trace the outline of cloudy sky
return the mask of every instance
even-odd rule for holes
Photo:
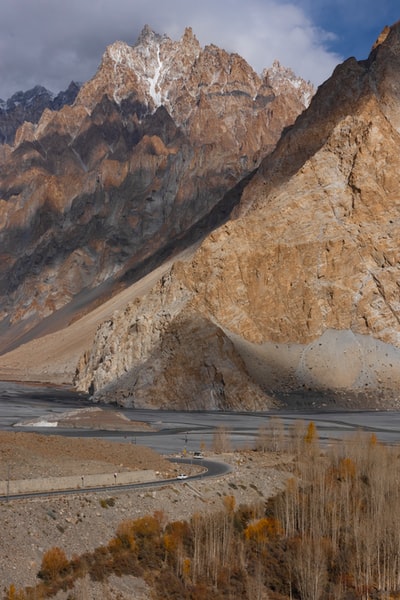
[[[84,82],[95,73],[106,45],[119,39],[133,45],[145,23],[159,34],[165,33],[175,40],[180,38],[186,26],[190,25],[202,45],[213,43],[229,51],[239,52],[259,73],[276,59],[296,73],[318,85],[328,78],[337,64],[350,56],[360,59],[366,58],[374,41],[385,25],[390,25],[400,19],[400,0],[67,0],[0,0],[0,98],[6,99],[19,90],[27,90],[38,83],[55,92],[65,89],[71,80]]]

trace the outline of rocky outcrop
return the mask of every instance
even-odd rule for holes
[[[172,272],[163,277],[148,295],[129,304],[124,311],[118,311],[98,329],[91,352],[83,356],[78,366],[79,386],[93,394],[96,390],[96,401],[107,402],[116,402],[122,405],[183,410],[239,410],[243,409],[258,410],[265,407],[267,399],[264,393],[248,376],[244,362],[226,333],[206,315],[194,309],[196,303],[195,291],[177,276],[173,267]],[[269,399],[269,405],[274,406],[273,400]]]
[[[67,89],[55,95],[44,87],[39,85],[25,92],[21,91],[16,93],[6,101],[0,100],[0,143],[13,145],[17,129],[26,122],[37,124],[45,109],[56,111],[61,109],[65,105],[72,105],[75,100],[80,88],[79,83],[71,82]]]
[[[400,105],[398,78],[400,63],[400,24],[395,24],[374,48],[366,61],[351,59],[338,66],[330,80],[320,87],[310,106],[283,135],[274,151],[264,161],[246,188],[232,219],[208,236],[191,261],[176,263],[171,275],[173,290],[189,290],[190,312],[187,303],[178,306],[162,288],[154,292],[167,319],[157,339],[134,328],[136,312],[124,323],[124,328],[108,331],[106,325],[98,331],[93,348],[79,366],[77,385],[100,396],[112,386],[115,399],[120,374],[110,353],[96,355],[99,341],[105,335],[108,348],[115,347],[114,356],[129,354],[128,372],[135,374],[125,395],[137,402],[142,402],[141,376],[147,377],[149,362],[152,368],[152,382],[147,378],[147,398],[152,397],[155,405],[162,404],[162,392],[156,383],[178,368],[183,356],[194,356],[192,371],[186,362],[186,385],[200,387],[205,378],[197,359],[198,352],[204,356],[209,328],[196,327],[198,323],[213,323],[215,338],[229,339],[232,345],[222,343],[212,359],[220,364],[235,352],[241,357],[244,367],[235,367],[261,389],[282,399],[307,391],[319,393],[319,402],[325,393],[346,402],[351,395],[360,399],[363,406],[379,406],[381,401],[397,406],[398,400],[400,356],[399,259],[398,242],[400,230],[398,187],[400,131]],[[143,317],[153,324],[158,322],[160,308],[153,309],[152,294],[140,302]],[[170,331],[176,331],[168,365],[163,359],[163,342],[171,344]],[[150,343],[142,357],[131,352],[132,339],[135,346]],[[184,398],[179,376],[176,385],[170,380],[177,397]],[[193,323],[193,335],[179,339],[179,331],[189,332]],[[109,358],[106,377],[101,363],[105,355]]]
[[[202,48],[189,28],[178,42],[156,34],[146,27],[134,47],[118,42],[108,47],[96,75],[81,88],[74,104],[55,111],[45,110],[37,124],[25,123],[17,130],[14,146],[2,145],[0,153],[0,237],[1,251],[0,274],[0,353],[66,324],[144,274],[181,249],[196,242],[225,219],[240,197],[244,177],[250,178],[264,155],[274,147],[282,130],[303,110],[313,91],[311,86],[275,63],[272,74],[257,75],[243,59],[212,46]]]

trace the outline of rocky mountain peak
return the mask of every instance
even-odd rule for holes
[[[191,27],[186,27],[184,31],[184,33],[182,37],[182,42],[186,45],[194,45],[197,47],[201,46],[200,45],[197,38],[194,33]]]
[[[303,98],[304,105],[308,106],[315,93],[315,89],[313,85],[295,74],[292,69],[282,66],[278,60],[274,60],[273,64],[271,67],[264,69],[262,76],[269,87],[270,85],[276,95],[284,95],[289,93],[291,88],[295,89]]]
[[[22,104],[27,107],[40,99],[44,99],[45,102],[49,103],[54,98],[54,94],[42,86],[38,85],[33,88],[27,91],[20,91],[15,93],[12,97],[7,100],[6,105],[6,110],[9,111],[13,110],[18,105]]]
[[[391,30],[391,27],[387,26],[385,26],[375,42],[372,47],[372,50],[374,50],[384,42],[389,34]]]
[[[138,100],[154,111],[159,106],[172,103],[168,100],[170,92],[177,87],[175,78],[183,78],[188,76],[188,71],[200,52],[200,46],[190,30],[186,30],[180,41],[174,42],[166,35],[158,35],[146,24],[134,45],[130,46],[126,43],[118,41],[107,48],[98,71],[94,78],[84,86],[78,100],[87,106],[99,101],[100,95],[106,94],[112,99],[119,104],[134,93]]]
[[[119,104],[125,99],[134,97],[152,112],[162,105],[167,109],[177,124],[187,126],[191,115],[198,103],[205,100],[204,91],[211,101],[211,93],[220,96],[220,103],[231,95],[248,94],[250,99],[260,98],[271,92],[271,84],[258,76],[246,61],[236,54],[231,54],[211,44],[202,49],[191,28],[186,29],[180,40],[174,41],[167,36],[154,33],[149,26],[145,26],[136,43],[132,46],[122,42],[117,42],[108,47],[95,77],[83,87],[78,98],[79,102],[90,108],[105,94]],[[292,71],[276,66],[268,75],[278,93],[286,94],[290,88],[283,89],[283,80],[289,76],[291,88],[290,95],[296,94],[303,106],[307,104],[314,91],[312,86],[296,77]],[[219,102],[216,97],[211,102]]]
[[[157,33],[147,24],[145,24],[134,46],[141,46],[143,47],[150,46],[155,43],[160,43],[163,37],[163,36]]]

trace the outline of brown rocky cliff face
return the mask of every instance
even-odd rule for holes
[[[241,58],[211,46],[202,49],[191,31],[187,30],[180,41],[175,42],[146,28],[133,48],[119,41],[109,47],[94,78],[83,86],[73,107],[66,106],[57,112],[45,111],[37,125],[25,124],[17,131],[15,146],[1,149],[0,210],[2,260],[0,266],[0,315],[1,351],[67,323],[92,302],[139,277],[179,248],[195,241],[224,218],[239,196],[237,191],[230,197],[225,196],[243,177],[249,175],[278,140],[281,130],[302,111],[312,88],[303,81],[301,90],[297,81],[283,95],[278,89],[279,76],[272,82],[258,76]]]
[[[179,277],[179,266],[160,280],[148,295],[129,304],[124,311],[118,311],[98,329],[91,351],[82,356],[77,372],[76,382],[79,388],[96,394],[96,400],[152,408],[170,408],[179,410],[220,409],[260,409],[265,407],[266,397],[247,375],[244,363],[228,336],[208,316],[194,309],[195,292]]]
[[[397,23],[366,61],[347,60],[319,90],[309,108],[283,136],[274,152],[266,158],[245,191],[234,218],[214,232],[206,239],[191,261],[176,264],[172,274],[175,288],[190,294],[190,306],[179,307],[179,316],[170,312],[171,300],[163,306],[163,314],[171,314],[164,331],[184,315],[190,320],[194,314],[218,327],[245,363],[239,368],[245,381],[250,380],[279,395],[305,389],[360,396],[364,406],[378,406],[380,395],[393,405],[396,401],[400,381],[399,240],[400,232],[400,207],[398,189],[400,100],[399,95],[400,27]],[[77,381],[86,390],[89,382],[100,398],[117,397],[119,382],[112,358],[105,376],[95,342],[90,357],[80,365]],[[153,380],[147,380],[147,402],[160,403],[162,396],[155,381],[167,376],[163,360],[163,348],[159,341],[146,350],[145,359],[132,357],[129,369],[137,375],[143,372],[151,356]],[[190,372],[191,357],[203,343],[203,335],[199,329],[191,341],[176,339],[170,353],[169,369],[186,355],[188,386],[203,379],[199,372]],[[106,336],[108,349],[112,344],[124,355],[127,341],[118,329]],[[143,402],[143,386],[137,398],[135,380],[124,388],[128,402]],[[226,350],[221,346],[212,353],[216,365],[227,360]],[[243,407],[249,406],[250,392],[242,398]],[[225,378],[225,395],[231,393],[230,382]],[[155,314],[152,308],[146,314],[151,323]],[[180,400],[185,403],[185,392],[180,388]],[[141,334],[135,334],[135,344],[140,344]]]

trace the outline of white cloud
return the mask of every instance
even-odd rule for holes
[[[202,45],[213,43],[230,51],[239,52],[259,73],[277,58],[284,65],[290,67],[299,75],[318,84],[328,77],[336,65],[342,58],[327,51],[325,44],[330,34],[315,26],[300,7],[301,1],[283,2],[275,0],[207,0],[144,0],[38,0],[3,0],[0,28],[0,97],[7,98],[15,91],[41,84],[55,91],[65,88],[72,79],[85,81],[95,73],[105,47],[119,38],[133,44],[145,23],[159,33],[166,33],[175,40],[181,36],[186,26],[191,26]]]
[[[323,45],[332,35],[314,26],[300,9],[293,4],[283,4],[270,1],[268,2],[250,2],[251,9],[242,14],[238,14],[230,20],[229,25],[221,31],[218,23],[207,25],[203,30],[200,25],[196,31],[200,40],[211,36],[229,51],[236,51],[241,55],[259,72],[272,64],[273,60],[277,59],[284,65],[290,67],[299,75],[318,84],[329,77],[334,67],[341,61],[341,57],[328,52]]]

